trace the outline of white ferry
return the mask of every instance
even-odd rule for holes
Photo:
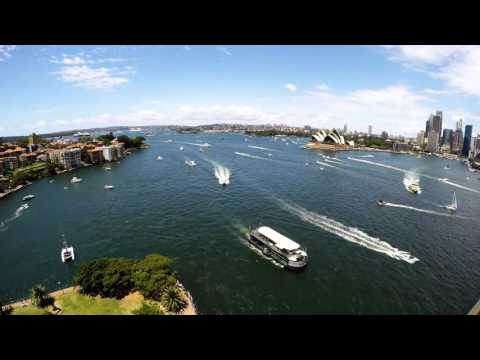
[[[71,261],[74,261],[75,258],[74,253],[74,249],[71,245],[70,248],[65,241],[62,249],[61,252],[61,258],[63,263]]]
[[[264,255],[272,258],[287,268],[295,270],[303,269],[307,265],[308,257],[306,249],[301,247],[299,244],[270,228],[266,226],[262,226],[252,231],[251,231],[248,238],[250,243],[260,249]]]

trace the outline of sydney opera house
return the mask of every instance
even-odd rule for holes
[[[332,150],[334,151],[339,150],[347,150],[355,145],[353,141],[346,141],[343,135],[342,135],[336,130],[329,131],[321,130],[312,135],[311,141],[304,146],[311,149]]]

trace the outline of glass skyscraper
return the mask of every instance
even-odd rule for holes
[[[466,125],[465,128],[465,133],[462,151],[462,156],[466,157],[470,156],[469,155],[471,143],[472,132],[473,128],[472,125]]]

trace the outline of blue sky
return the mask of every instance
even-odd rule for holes
[[[459,117],[464,117],[464,124],[474,124],[474,135],[480,130],[480,46],[200,46],[192,45],[170,46],[22,46],[0,45],[0,136],[117,125],[133,126],[178,124],[193,125],[221,122],[253,124],[271,123],[298,126],[310,125],[323,128],[342,127],[346,123],[350,129],[366,131],[370,123],[377,134],[386,129],[389,133],[413,136],[425,126],[425,121],[432,111],[443,110],[446,118],[445,125],[452,128]]]

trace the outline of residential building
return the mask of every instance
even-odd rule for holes
[[[104,160],[110,162],[116,160],[117,156],[116,158],[117,153],[115,148],[112,146],[105,146],[102,148],[103,152],[103,156]]]
[[[103,162],[104,160],[103,153],[103,149],[100,147],[96,147],[98,148],[91,149],[87,151],[89,159],[89,161],[93,164],[98,164]]]
[[[81,150],[78,148],[74,148],[70,149],[66,149],[56,150],[49,153],[50,160],[54,163],[62,167],[67,170],[79,167],[81,166]]]
[[[429,152],[434,153],[438,151],[438,142],[439,138],[438,133],[434,130],[430,129],[427,142],[426,151]]]
[[[418,133],[416,141],[418,147],[423,148],[424,144],[425,132],[422,130]]]
[[[396,152],[406,152],[410,151],[411,147],[410,144],[406,143],[395,142],[394,144],[393,142],[393,151]]]
[[[8,157],[0,158],[0,162],[2,163],[3,172],[13,171],[19,167],[19,162],[17,157],[11,156],[12,157]]]
[[[472,136],[472,132],[473,128],[472,125],[466,125],[465,128],[465,133],[462,150],[462,156],[467,157],[469,156],[471,144]]]

